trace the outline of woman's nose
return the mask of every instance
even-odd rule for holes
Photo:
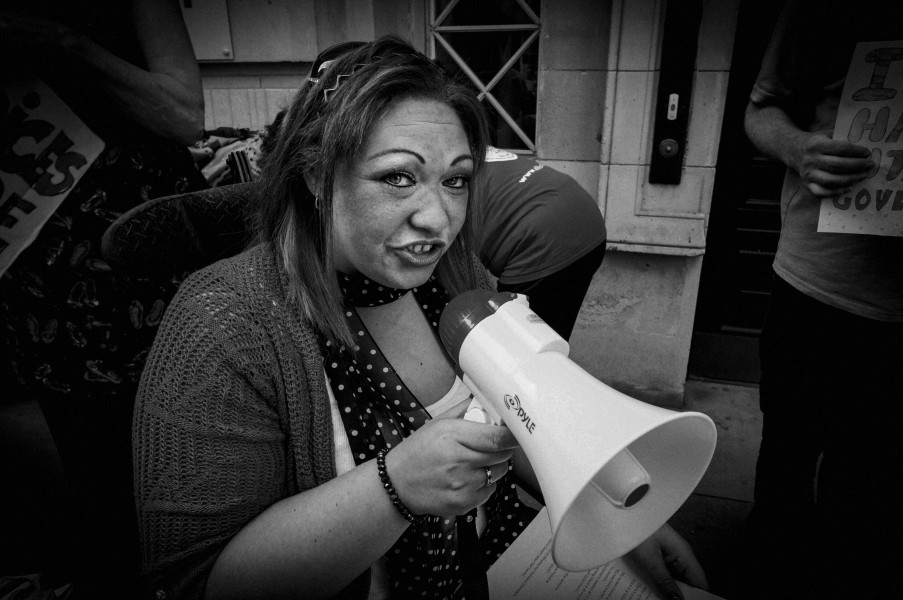
[[[414,227],[432,232],[440,232],[447,228],[450,222],[448,210],[448,201],[441,190],[431,186],[426,189],[418,200],[410,219]]]

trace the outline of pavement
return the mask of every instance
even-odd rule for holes
[[[741,385],[712,381],[699,381],[690,380],[686,384],[683,410],[699,411],[712,418],[717,427],[718,439],[712,462],[694,493],[672,518],[670,522],[691,544],[709,579],[710,591],[729,600],[745,600],[750,594],[750,579],[756,575],[748,571],[743,540],[744,523],[752,507],[755,466],[761,433],[762,420],[758,405],[758,390],[756,386]]]

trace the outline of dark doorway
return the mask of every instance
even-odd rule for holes
[[[758,342],[768,302],[771,284],[772,264],[780,230],[779,199],[784,169],[782,165],[757,153],[743,131],[743,114],[765,50],[783,2],[775,0],[743,0],[740,6],[715,179],[689,362],[689,377],[755,384],[759,381]]]

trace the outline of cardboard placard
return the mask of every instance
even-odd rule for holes
[[[47,85],[36,79],[26,81],[5,82],[0,92],[0,215],[0,276],[4,273],[22,251],[34,241],[41,229],[106,146]]]
[[[871,150],[871,157],[877,166],[867,179],[855,186],[850,192],[831,199],[822,200],[817,231],[827,232],[889,236],[903,236],[903,134],[903,41],[863,42],[857,44],[848,72],[838,108],[833,137],[865,146]]]

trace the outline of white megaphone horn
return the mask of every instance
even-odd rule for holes
[[[570,572],[593,569],[629,552],[664,524],[687,499],[701,479],[713,455],[717,431],[710,417],[698,412],[676,412],[635,400],[598,381],[568,358],[569,344],[531,310],[521,295],[472,290],[455,297],[444,310],[440,323],[440,338],[463,372],[463,379],[492,422],[509,426],[536,472],[552,529],[552,557],[557,566]]]

